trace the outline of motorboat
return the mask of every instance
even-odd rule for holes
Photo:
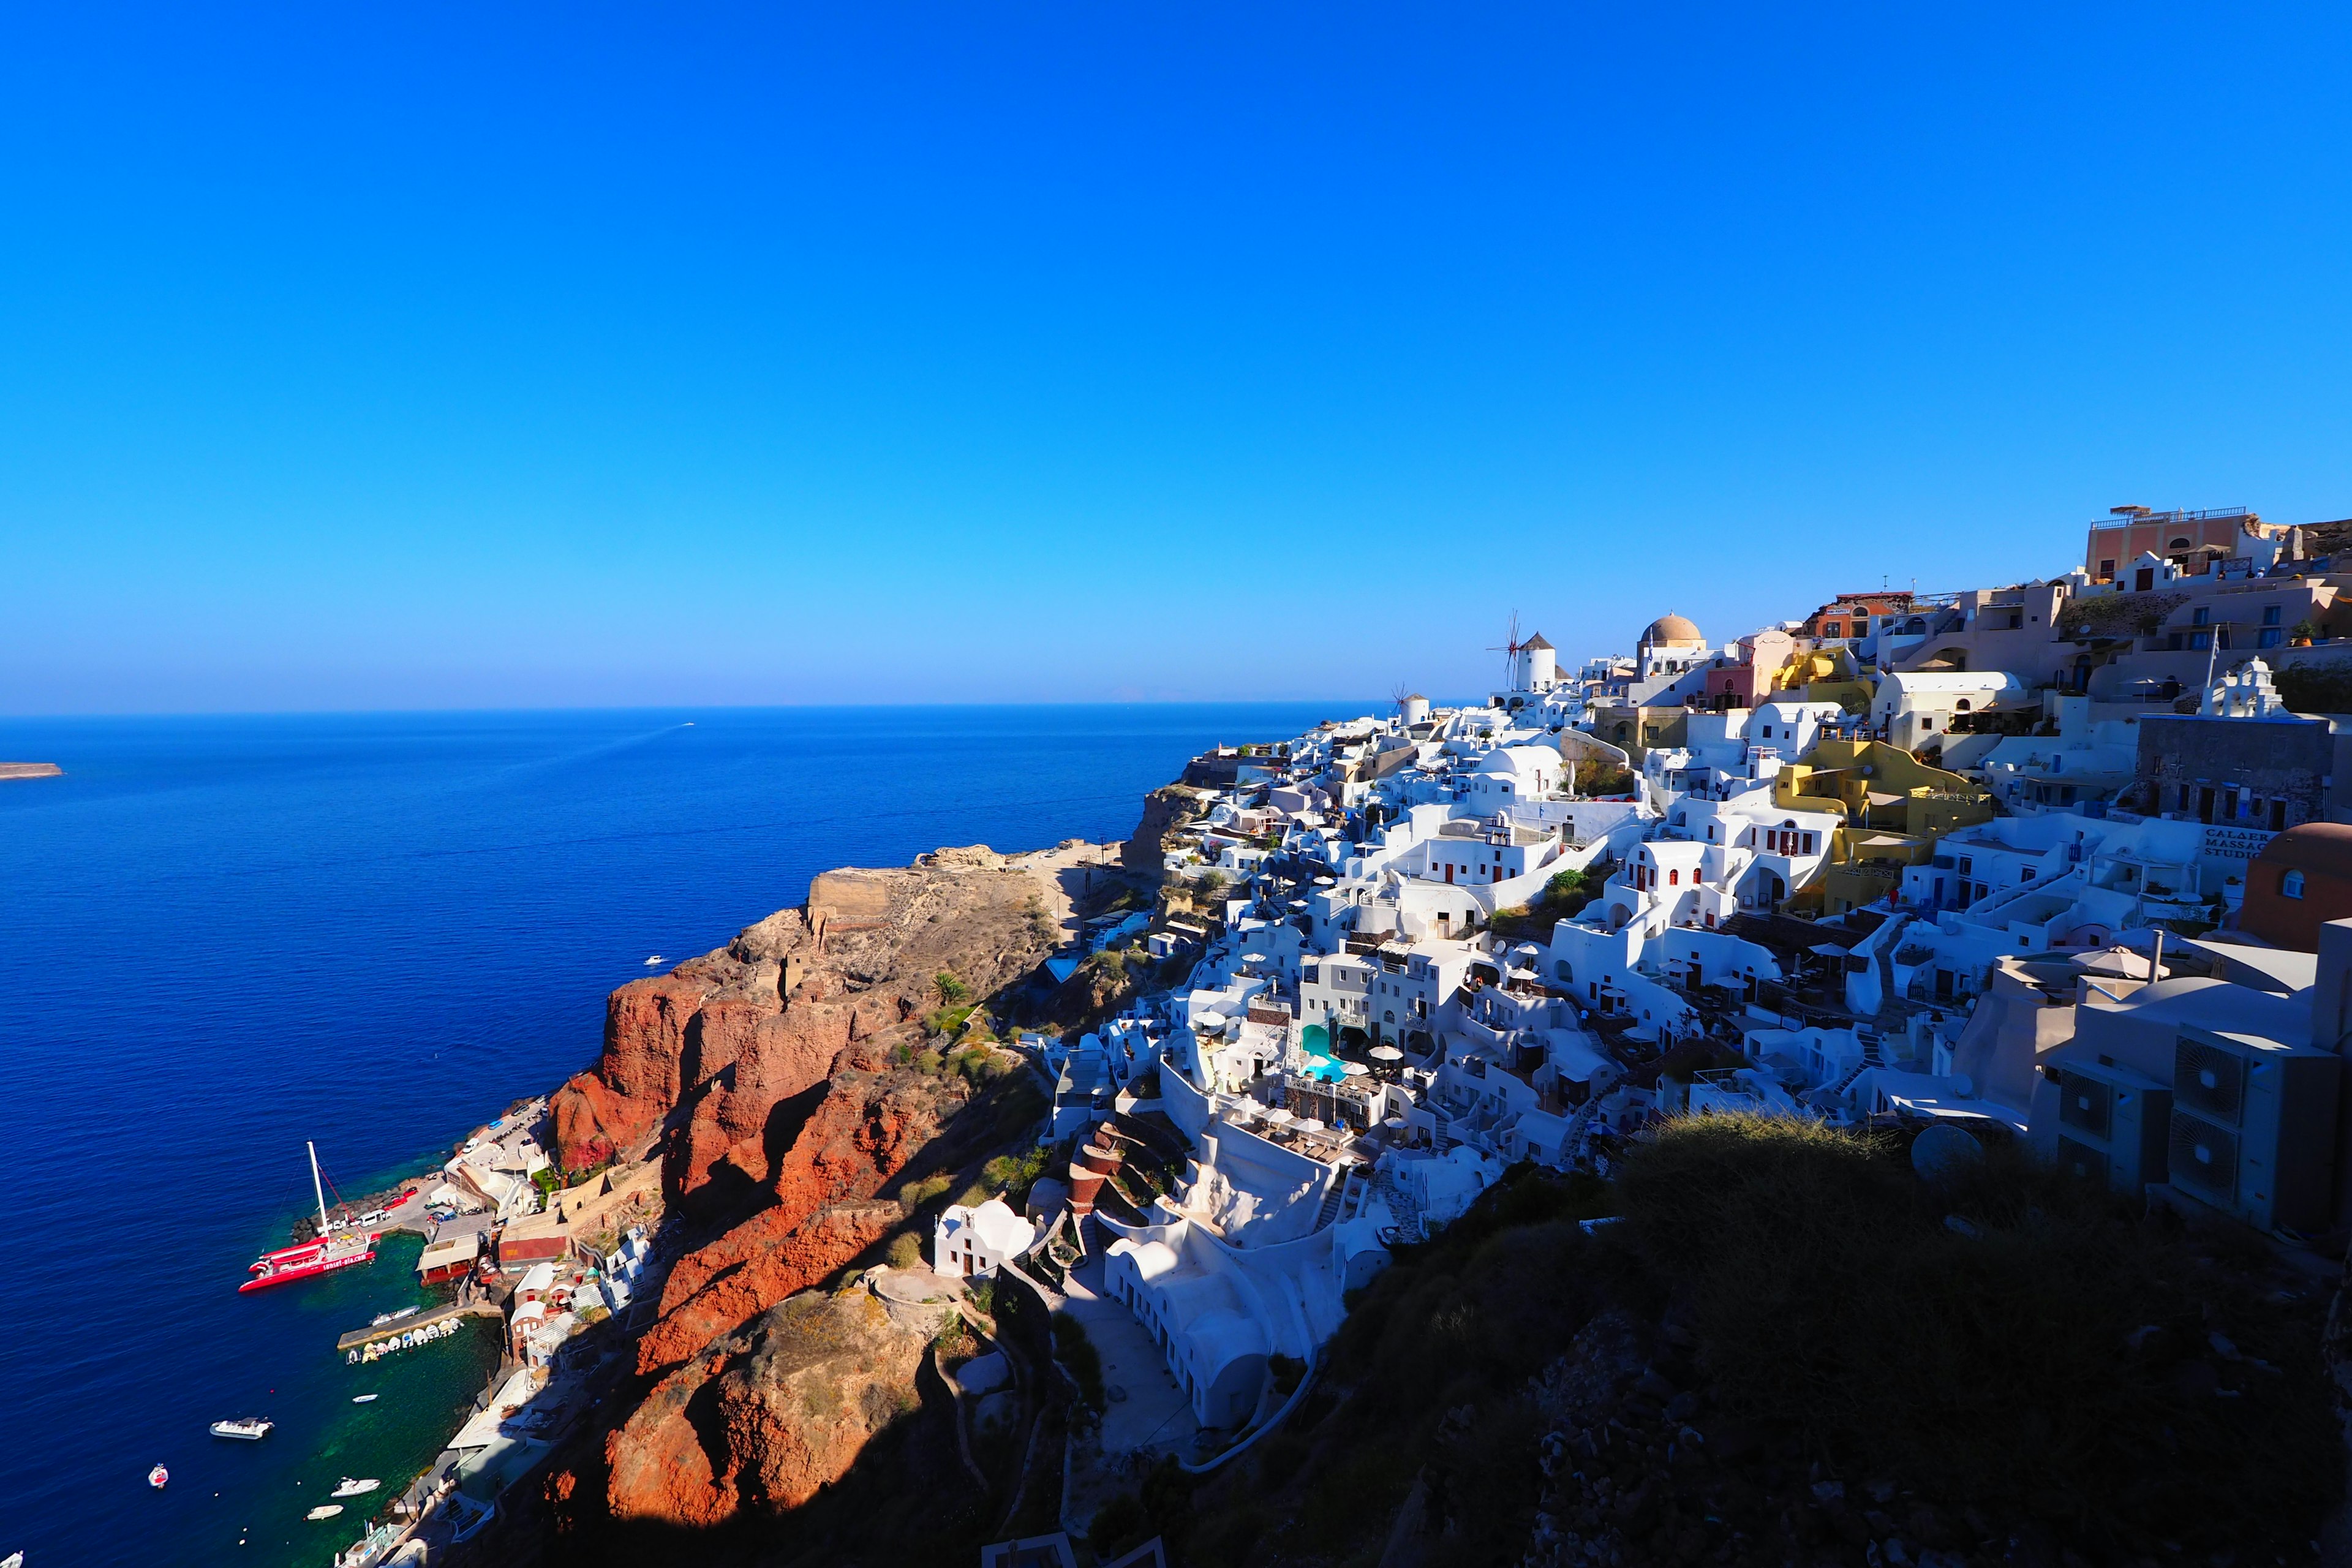
[[[648,957],[645,962],[644,966],[649,967],[657,966],[663,962],[663,955],[656,954]]]
[[[344,1511],[342,1505],[332,1503],[313,1508],[305,1516],[306,1520],[316,1521],[333,1518]]]
[[[349,1228],[349,1222],[332,1222],[324,1201],[314,1142],[307,1144],[319,1215],[319,1230],[314,1240],[264,1253],[249,1268],[250,1278],[239,1287],[241,1294],[373,1261],[378,1233],[369,1228]]]
[[[344,1478],[331,1494],[332,1498],[340,1499],[362,1495],[377,1489],[381,1483],[378,1479],[361,1479]]]
[[[380,1314],[371,1321],[371,1327],[381,1327],[412,1315],[419,1309],[415,1305]]]
[[[216,1437],[257,1441],[268,1436],[273,1428],[274,1423],[267,1417],[247,1416],[218,1421],[211,1424],[209,1430]]]
[[[373,1402],[380,1398],[379,1394],[371,1393],[352,1397],[352,1404],[360,1405]]]
[[[0,1568],[23,1568],[24,1553],[20,1551],[11,1554],[4,1559],[0,1559]]]
[[[148,1474],[147,1479],[152,1488],[162,1490],[166,1485],[169,1479],[167,1468],[159,1463]]]

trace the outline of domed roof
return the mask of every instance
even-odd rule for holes
[[[1703,644],[1704,638],[1698,627],[1690,620],[1677,614],[1670,613],[1653,621],[1644,630],[1640,640],[1644,645],[1684,643]]]
[[[2256,858],[2263,862],[2320,871],[2342,877],[2352,877],[2352,826],[2315,821],[2292,827],[2272,838]]]

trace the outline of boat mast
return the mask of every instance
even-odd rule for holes
[[[314,1186],[314,1195],[318,1201],[320,1224],[319,1237],[322,1245],[328,1238],[330,1231],[327,1209],[323,1200],[323,1194],[313,1141],[306,1141]]]

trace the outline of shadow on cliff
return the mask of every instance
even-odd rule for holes
[[[553,1455],[541,1480],[517,1489],[494,1534],[473,1562],[558,1561],[585,1568],[677,1564],[706,1568],[838,1568],[856,1565],[969,1563],[989,1542],[1056,1530],[1065,1407],[1058,1384],[1038,1404],[1034,1423],[995,1436],[971,1434],[971,1451],[987,1481],[975,1479],[960,1447],[954,1394],[928,1353],[913,1377],[914,1406],[872,1436],[846,1471],[797,1508],[772,1510],[754,1493],[733,1520],[709,1527],[612,1518],[602,1487],[602,1426],[574,1436]],[[1001,1291],[996,1320],[1000,1343],[1009,1343],[1028,1366],[1042,1373],[1050,1352],[1045,1309],[1032,1298]],[[697,1391],[682,1412],[716,1470],[734,1458],[715,1383]],[[853,1276],[879,1259],[866,1255],[843,1271]],[[606,1404],[625,1408],[626,1396]]]
[[[773,1204],[775,1196],[769,1179],[758,1179],[729,1159],[713,1165],[703,1184],[688,1193],[680,1194],[678,1162],[673,1157],[664,1173],[671,1202],[690,1230],[698,1233],[720,1233]],[[761,1129],[761,1147],[767,1173],[778,1170],[799,1139],[802,1131],[824,1101],[832,1085],[829,1078],[773,1104]],[[690,1107],[678,1119],[680,1140],[691,1112]]]

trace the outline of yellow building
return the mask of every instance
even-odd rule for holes
[[[1832,837],[1832,862],[1819,883],[1824,913],[1833,915],[1877,900],[1899,885],[1904,867],[1927,863],[1938,838],[1958,827],[1992,819],[1992,796],[1958,774],[1921,763],[1912,752],[1886,742],[1825,740],[1815,745],[1809,763],[1788,764],[1775,781],[1775,802],[1785,810],[1843,808],[1847,825]]]

